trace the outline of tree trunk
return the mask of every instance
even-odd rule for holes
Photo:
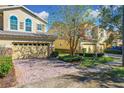
[[[95,58],[97,58],[97,50],[98,46],[97,48],[97,43],[96,41],[95,48]]]
[[[122,42],[123,40],[122,51],[122,66],[124,66],[124,5],[123,8],[123,13],[122,26],[122,40],[123,38]]]

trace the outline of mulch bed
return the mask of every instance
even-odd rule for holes
[[[11,87],[15,86],[16,82],[16,79],[14,67],[11,72],[10,70],[10,72],[7,76],[3,77],[0,77],[0,87],[3,88]]]

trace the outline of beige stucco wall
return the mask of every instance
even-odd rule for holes
[[[4,19],[3,17],[4,21],[4,30],[6,31],[10,31],[10,24],[9,20],[10,16],[15,15],[18,19],[18,31],[25,32],[25,20],[26,18],[30,18],[32,21],[32,32],[37,32],[37,24],[40,24],[45,25],[45,28],[44,33],[46,31],[46,25],[43,21],[39,20],[24,10],[22,9],[15,9],[11,10],[7,10],[3,12],[4,14]],[[20,22],[24,22],[24,29],[20,29]],[[41,32],[43,32],[42,30]]]
[[[12,48],[12,42],[14,41],[10,40],[0,40],[0,47],[3,46],[1,47]]]
[[[65,40],[60,39],[56,39],[54,42],[54,48],[57,49],[70,49],[68,42]]]
[[[99,44],[97,45],[97,49],[96,51],[95,49],[96,45],[92,43],[91,44],[89,43],[85,43],[85,42],[81,44],[81,49],[85,49],[86,51],[84,52],[89,53],[95,53],[95,51],[100,52],[98,53],[102,53],[104,51],[105,47],[105,45],[103,44]]]
[[[80,48],[78,44],[77,49],[78,52],[83,52],[83,49],[85,49],[85,52],[88,53],[94,53],[95,51],[95,47],[96,45],[92,42],[81,42],[80,46]],[[69,45],[66,40],[58,39],[54,41],[54,48],[57,49],[68,49],[69,51],[69,48],[70,50]],[[97,52],[101,52],[100,53],[104,51],[105,47],[105,45],[103,44],[99,44],[97,47]]]

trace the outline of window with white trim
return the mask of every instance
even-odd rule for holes
[[[11,16],[10,19],[10,30],[18,30],[18,20],[16,16]]]
[[[31,18],[30,20],[29,18],[25,20],[25,30],[28,31],[32,31],[32,23]]]

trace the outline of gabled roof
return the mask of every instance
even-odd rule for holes
[[[2,6],[4,7],[0,7],[0,11],[12,9],[21,8],[25,10],[31,14],[39,19],[44,22],[47,23],[47,21],[37,15],[29,9],[23,6]]]

